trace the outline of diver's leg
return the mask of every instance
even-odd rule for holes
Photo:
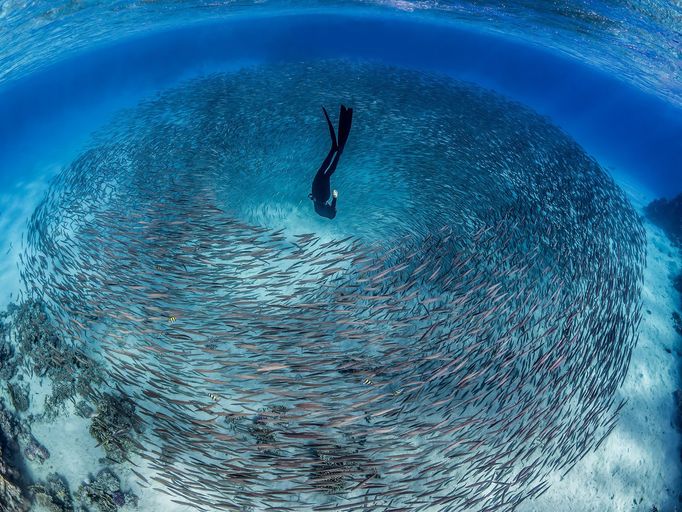
[[[348,137],[352,122],[352,108],[348,109],[341,104],[339,118],[339,130],[338,149],[333,161],[327,170],[324,176],[331,177],[335,171],[340,157]],[[327,120],[329,121],[328,115]]]
[[[334,153],[338,151],[338,146],[335,133],[334,128],[330,120],[326,109],[322,107],[328,125],[331,141],[332,139],[332,146],[325,159],[316,173],[315,180],[319,177],[324,175],[330,164],[334,155]]]
[[[341,151],[337,151],[335,156],[325,175],[328,181],[331,176],[332,176],[336,169],[341,153]]]
[[[316,201],[326,202],[329,198],[331,193],[330,188],[329,176],[326,172],[330,166],[330,163],[335,166],[335,164],[331,161],[338,162],[338,146],[334,128],[330,120],[326,109],[322,107],[328,126],[332,145],[328,154],[318,170],[313,180],[311,194]]]
[[[319,176],[324,176],[325,172],[329,167],[333,157],[335,153],[338,153],[334,147],[329,151],[329,152],[325,159],[318,170],[315,176],[314,180],[317,180]]]

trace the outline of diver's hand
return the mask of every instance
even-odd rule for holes
[[[338,192],[337,190],[333,190],[333,194],[332,192],[333,198],[338,198]]]

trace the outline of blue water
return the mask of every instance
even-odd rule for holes
[[[680,77],[682,6],[665,2],[513,2],[504,5],[484,1],[445,2],[445,1],[357,0],[351,2],[250,1],[181,2],[109,1],[21,2],[0,0],[0,231],[6,239],[0,242],[0,298],[7,300],[11,288],[16,295],[14,268],[29,268],[36,288],[50,289],[50,272],[61,269],[53,262],[16,267],[19,242],[25,220],[47,187],[47,178],[57,175],[61,168],[74,179],[73,190],[85,182],[89,187],[88,176],[99,180],[93,187],[122,176],[121,190],[131,190],[124,209],[108,211],[106,201],[99,204],[98,188],[68,204],[77,204],[83,216],[75,218],[73,225],[88,217],[88,205],[101,207],[102,235],[109,228],[112,232],[129,222],[132,231],[138,228],[136,217],[125,216],[137,206],[144,205],[145,222],[153,223],[155,214],[165,219],[173,215],[163,209],[176,202],[202,209],[207,197],[224,209],[235,208],[239,219],[271,229],[287,229],[287,236],[298,231],[314,231],[333,240],[353,235],[381,246],[383,251],[392,244],[416,254],[445,216],[472,237],[479,225],[468,225],[475,211],[480,222],[487,221],[485,207],[490,204],[512,204],[518,197],[503,192],[508,184],[510,189],[532,193],[532,186],[524,182],[523,166],[506,173],[503,154],[495,152],[496,162],[477,161],[478,153],[459,155],[457,143],[450,138],[455,131],[465,137],[482,137],[467,147],[484,148],[486,142],[495,141],[495,148],[517,148],[527,169],[538,167],[536,177],[560,161],[563,165],[576,155],[576,168],[593,172],[592,157],[621,184],[628,184],[628,192],[646,200],[682,193],[682,78]],[[283,168],[274,180],[265,172],[288,158],[297,165],[318,157],[326,142],[326,133],[309,134],[320,119],[305,111],[305,99],[296,88],[282,88],[283,94],[296,99],[301,109],[291,116],[300,123],[290,131],[279,125],[269,131],[263,129],[275,113],[277,119],[287,118],[287,109],[277,104],[260,112],[257,98],[277,101],[268,97],[261,86],[258,97],[251,97],[230,111],[241,117],[233,124],[248,133],[251,125],[260,150],[250,154],[229,153],[228,158],[201,146],[201,125],[205,122],[206,135],[220,144],[219,132],[231,124],[213,123],[197,116],[184,124],[173,117],[175,105],[180,110],[188,105],[205,115],[210,101],[200,102],[199,96],[208,90],[207,97],[224,106],[235,100],[219,87],[221,78],[183,89],[192,80],[214,75],[222,77],[243,68],[256,70],[254,75],[262,80],[258,69],[277,69],[273,76],[282,76],[288,65],[301,76],[302,63],[327,59],[357,66],[369,75],[385,65],[438,77],[446,75],[458,84],[460,94],[499,99],[501,106],[509,100],[518,104],[507,112],[517,112],[519,120],[529,119],[539,142],[556,126],[564,133],[546,147],[539,143],[537,160],[508,123],[497,130],[493,121],[472,136],[467,127],[476,126],[476,121],[456,122],[458,95],[449,96],[451,103],[439,103],[442,98],[408,94],[397,83],[392,97],[403,97],[407,105],[412,99],[430,108],[407,110],[415,121],[402,132],[392,125],[383,139],[378,128],[385,127],[382,116],[408,122],[398,103],[376,105],[366,89],[354,99],[352,89],[337,84],[332,87],[377,117],[355,127],[354,135],[364,137],[354,147],[349,147],[342,163],[347,166],[334,181],[342,189],[341,210],[336,225],[317,219],[307,220],[308,204],[290,200],[290,195],[304,198],[308,182],[297,180],[297,169]],[[99,269],[111,265],[112,275],[124,268],[139,270],[124,274],[133,281],[159,272],[158,261],[137,256],[154,254],[155,246],[130,244],[137,252],[129,253],[127,245],[87,238],[87,250],[59,261],[67,285],[69,276],[78,275],[75,304],[86,290],[90,299],[103,309],[96,315],[110,319],[120,332],[133,332],[140,324],[132,320],[137,315],[137,304],[128,311],[117,302],[127,295],[125,288],[106,294],[108,284],[102,284]],[[583,258],[580,248],[589,246],[593,251],[590,237],[583,238],[579,245],[557,235],[563,223],[552,233],[539,226],[533,236],[545,244],[543,236],[549,237],[545,253],[537,257],[537,269],[546,261],[560,262],[558,278],[589,267],[609,284],[598,287],[605,297],[608,286],[623,286],[617,300],[624,298],[624,310],[636,310],[637,300],[629,301],[634,284],[642,277],[638,274],[641,254],[639,248],[629,262],[633,268],[623,283],[607,280],[614,269],[599,261],[615,262],[615,252],[628,250],[628,244],[600,245],[602,240],[594,240],[598,254]],[[199,388],[202,400],[210,405],[217,388],[191,382],[205,366],[204,353],[196,355],[193,365],[177,366],[176,373],[192,384],[184,386],[175,397],[195,398]],[[211,293],[202,295],[191,288],[195,283],[182,280],[183,290],[191,290],[192,304],[202,304],[207,295],[214,309],[194,311],[197,324],[213,322],[217,311],[240,316],[219,302],[224,299],[220,291],[215,298],[209,276],[202,282]],[[194,244],[192,232],[174,228],[180,219],[152,234],[169,244],[164,268],[174,268],[174,238],[180,230],[187,250]],[[441,183],[432,176],[439,176],[438,155],[445,155],[457,164],[449,169],[447,189],[459,201],[466,197],[467,208],[449,214],[449,196],[442,193]],[[235,374],[226,373],[234,384],[234,395],[242,390],[238,379],[253,368],[250,365],[253,356],[248,352],[216,356],[227,367],[232,356]],[[569,429],[567,435],[577,443],[571,447],[579,460],[597,441],[596,430],[609,427],[608,413],[600,417],[599,429],[582,434]],[[613,225],[633,223],[637,215],[612,191],[599,198],[627,211],[600,233],[620,233]],[[599,225],[589,187],[573,198],[587,226]],[[136,119],[144,128],[157,127],[171,146],[145,155],[144,142],[154,139],[154,131],[134,130]],[[339,395],[341,413],[346,400],[353,404],[353,394],[367,392],[367,382],[358,381],[341,392],[323,379],[321,382]],[[197,188],[178,188],[166,171],[174,165],[175,151],[188,161],[176,177]],[[545,190],[547,201],[563,201],[571,185],[558,178],[556,191],[550,183]],[[612,393],[594,411],[583,408],[585,423],[617,405]],[[116,167],[114,143],[126,148],[119,155],[139,163],[129,175],[126,166]],[[476,254],[476,246],[451,242],[453,254],[472,250],[477,257],[482,255],[482,266],[495,259],[486,260],[484,251]],[[372,147],[378,154],[394,157],[393,174],[387,178],[384,160],[372,158]],[[52,189],[50,207],[71,200],[67,192],[62,197],[59,186]],[[168,362],[147,351],[131,364]],[[418,422],[431,412],[428,400],[421,404],[410,421]],[[84,473],[83,467],[63,469],[74,486]],[[466,183],[486,183],[479,196],[466,196]],[[541,292],[530,287],[531,292],[556,297],[547,286],[557,285],[547,274]],[[192,451],[175,453],[181,461],[196,470]],[[238,133],[224,137],[230,151],[243,142]],[[409,142],[429,133],[429,152]],[[563,358],[542,359],[551,370],[563,369]],[[143,401],[141,382],[134,382],[128,389],[137,390],[141,404],[152,407],[154,400]],[[177,321],[174,315],[160,317],[164,333]],[[318,103],[335,101],[322,94],[308,93],[317,102],[311,108],[318,109]],[[629,364],[629,352],[617,364],[619,379]],[[35,253],[50,260],[51,254],[33,239]],[[63,233],[59,215],[54,216],[55,231],[51,235],[58,239]],[[582,226],[567,214],[565,222],[575,234]],[[291,289],[279,283],[272,286],[275,293],[286,296]],[[206,236],[213,244],[220,244],[211,226],[206,226]],[[162,95],[168,91],[181,91],[177,104]],[[96,332],[92,336],[100,347],[112,341]],[[219,503],[221,487],[213,488],[209,502]],[[180,100],[187,90],[197,94],[197,102]],[[97,167],[97,150],[107,156],[101,160],[114,167]],[[388,186],[373,195],[370,187],[381,180]],[[262,309],[255,309],[249,321],[258,326]],[[79,329],[68,323],[68,315],[62,312],[68,333],[76,333]],[[244,452],[253,451],[255,460],[262,454],[250,441]],[[442,269],[431,260],[428,275],[437,275]],[[149,510],[163,510],[162,502],[147,501]],[[415,447],[396,433],[395,443],[405,442],[405,452]],[[196,349],[194,337],[184,350],[183,358]],[[264,396],[269,395],[271,383],[265,379],[260,390]],[[389,411],[394,402],[381,395],[381,405]],[[207,177],[222,185],[207,192]],[[617,341],[632,350],[628,333]],[[438,214],[430,215],[425,205],[439,205]],[[679,482],[679,467],[670,470],[672,481]],[[575,297],[588,296],[578,293],[583,283],[576,277]],[[445,135],[429,127],[444,126],[452,130]],[[92,160],[75,160],[90,148]],[[34,476],[47,474],[48,468],[32,468]],[[158,332],[144,334],[150,338],[145,343],[155,344]],[[542,166],[544,146],[552,165]],[[671,250],[666,270],[676,269]],[[409,322],[403,336],[410,343],[412,332]],[[381,340],[383,325],[377,324],[374,336]],[[180,311],[186,306],[184,294],[175,306]],[[311,321],[307,318],[295,328],[304,331]],[[363,109],[356,111],[356,123],[363,123]],[[673,490],[660,503],[674,503]],[[288,150],[288,135],[300,144]],[[410,147],[403,159],[395,147]],[[319,377],[315,370],[306,375],[310,383]],[[427,181],[419,183],[419,171],[431,176]],[[562,298],[569,308],[575,298],[568,295]],[[277,503],[263,496],[253,503]],[[397,236],[407,237],[409,243],[402,248]],[[497,111],[480,109],[482,119]],[[218,431],[223,437],[234,433],[226,427]],[[340,323],[345,318],[331,315],[330,323]],[[398,396],[401,387],[395,384],[388,390]],[[369,357],[359,343],[358,358]],[[349,257],[351,248],[343,246],[340,255]],[[435,293],[441,282],[421,293]],[[468,383],[468,369],[461,369],[461,377]],[[219,322],[212,325],[220,336],[223,328]],[[517,225],[510,221],[505,227],[513,233]],[[197,480],[184,475],[189,485],[197,485]],[[189,420],[182,428],[190,430],[196,426]],[[574,139],[585,152],[570,147]],[[538,212],[543,197],[533,199]],[[269,469],[267,458],[262,458],[264,473]],[[609,352],[595,349],[596,359]],[[148,111],[152,121],[146,126],[143,121]],[[296,359],[298,346],[286,358]],[[273,136],[270,147],[263,132]],[[410,382],[422,376],[401,377]],[[261,205],[277,206],[261,212]],[[583,266],[576,270],[572,266],[576,260]],[[182,326],[184,312],[176,313]],[[337,346],[322,345],[332,353]],[[532,112],[545,116],[541,123]],[[80,458],[92,457],[94,448]],[[87,269],[88,262],[103,260]],[[371,355],[381,362],[380,351]],[[257,268],[267,276],[271,269]],[[153,106],[163,105],[160,115]],[[368,311],[358,308],[359,318]],[[520,121],[519,133],[527,133]],[[501,258],[507,246],[495,254]],[[608,325],[613,317],[606,317],[603,325]],[[572,407],[569,393],[565,406]],[[164,197],[161,207],[154,199]],[[138,298],[140,304],[147,298],[141,294]],[[430,360],[421,362],[430,370]],[[173,467],[162,467],[172,475]],[[163,300],[153,304],[164,308]],[[235,363],[242,358],[243,369]],[[90,175],[86,164],[94,166]],[[51,297],[59,311],[59,301]],[[605,483],[604,493],[612,492]],[[383,269],[373,270],[381,277]],[[251,391],[260,389],[257,381]],[[194,171],[201,177],[194,182]],[[267,250],[280,251],[265,244]],[[503,175],[509,182],[494,177]],[[87,466],[87,471],[94,471],[94,466]]]
[[[97,125],[103,115],[190,75],[247,63],[327,57],[367,58],[414,68],[444,72],[456,78],[470,80],[518,100],[550,118],[606,165],[631,175],[656,195],[672,195],[682,190],[678,143],[682,138],[682,115],[677,103],[637,87],[606,70],[590,66],[548,49],[526,45],[521,41],[440,20],[413,18],[409,15],[365,13],[359,17],[337,14],[282,15],[275,17],[240,18],[162,30],[114,43],[108,42],[46,66],[23,78],[5,81],[0,96],[0,137],[5,167],[17,168],[7,162],[36,154],[31,142],[36,135],[61,146]]]

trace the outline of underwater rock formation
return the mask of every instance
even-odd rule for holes
[[[108,459],[117,463],[123,462],[129,458],[130,452],[134,450],[137,444],[134,438],[136,434],[141,432],[141,423],[135,412],[135,405],[130,399],[122,395],[116,396],[104,392],[97,402],[97,408],[90,427],[90,432],[94,439],[104,448]]]
[[[10,304],[7,309],[13,320],[13,328],[20,351],[23,357],[30,360],[32,370],[39,376],[45,376],[51,368],[55,358],[59,357],[62,346],[62,342],[49,320],[42,301],[29,299],[18,305]]]
[[[682,194],[680,194],[672,199],[661,198],[653,201],[645,208],[645,212],[648,218],[655,224],[663,229],[671,240],[677,245],[682,247]]]
[[[74,512],[74,507],[72,498],[68,484],[64,478],[56,473],[47,476],[45,482],[40,482],[31,486],[30,490],[32,494],[34,502],[37,507],[36,512]]]
[[[508,510],[545,492],[555,472],[564,474],[605,439],[617,423],[619,408],[615,393],[625,377],[641,317],[641,292],[646,236],[639,216],[607,174],[577,144],[542,117],[492,93],[445,78],[367,64],[320,62],[249,69],[188,82],[127,112],[99,133],[88,149],[61,172],[30,221],[22,275],[29,290],[41,290],[50,318],[65,338],[103,354],[107,385],[133,399],[145,432],[132,421],[116,423],[132,409],[98,403],[92,432],[114,460],[123,460],[133,444],[169,494],[211,510],[294,508],[309,510],[360,509],[369,501],[373,510],[418,509],[430,503],[434,510]],[[315,219],[306,198],[311,177],[329,140],[317,105],[338,103],[339,98],[353,98],[357,118],[336,180],[344,198],[334,225]]]
[[[18,419],[5,405],[3,400],[0,398],[0,432],[3,432],[6,437],[16,442],[25,442],[30,439],[30,429],[27,424]]]
[[[25,496],[20,486],[17,482],[19,478],[18,472],[8,464],[4,457],[2,444],[0,442],[0,510],[3,512],[24,512],[29,510],[29,501]]]
[[[10,330],[10,325],[7,321],[7,314],[3,311],[0,315],[0,381],[8,381],[13,378],[17,370],[17,363],[16,352],[13,343],[9,340]]]
[[[35,462],[42,464],[50,457],[50,452],[31,435],[23,451],[24,456],[30,461]]]
[[[12,442],[17,443],[17,450],[23,446],[23,455],[31,461],[36,461],[41,464],[48,459],[50,455],[47,449],[32,435],[30,425],[26,420],[21,420],[5,407],[4,402],[0,399],[0,431],[4,433]]]
[[[86,400],[81,400],[76,403],[75,408],[75,413],[79,416],[86,419],[91,418],[95,412],[95,411]]]
[[[66,404],[72,401],[78,396],[88,397],[94,387],[102,383],[102,370],[95,361],[87,357],[83,351],[65,341],[56,330],[45,309],[44,303],[38,299],[30,299],[18,304],[10,304],[7,309],[7,315],[22,358],[38,376],[48,376],[52,384],[52,391],[45,399],[43,418],[49,421],[65,410]]]
[[[99,472],[95,478],[90,478],[88,481],[81,484],[76,492],[76,499],[87,506],[93,507],[100,512],[116,512],[120,510],[131,510],[137,507],[138,503],[138,497],[130,491],[122,491],[120,484],[120,479],[112,470],[105,468]]]
[[[7,391],[12,405],[17,412],[26,412],[30,406],[29,397],[30,389],[28,384],[12,382],[7,382]]]
[[[17,440],[20,428],[18,422],[9,411],[5,409],[4,405],[0,399],[0,512],[26,512],[29,508],[29,501],[23,490],[24,485],[23,480],[19,472],[10,462],[16,458],[19,451]]]

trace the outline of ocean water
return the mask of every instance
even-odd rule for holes
[[[679,246],[643,214],[649,201],[682,193],[680,53],[681,7],[661,2],[637,3],[336,2],[4,2],[0,3],[0,511],[371,510],[673,511],[682,507],[679,420],[681,301],[674,279],[682,273]],[[336,127],[341,103],[353,108],[353,124],[330,185],[339,192],[335,219],[317,216],[308,195],[313,175],[332,145],[321,106]]]

